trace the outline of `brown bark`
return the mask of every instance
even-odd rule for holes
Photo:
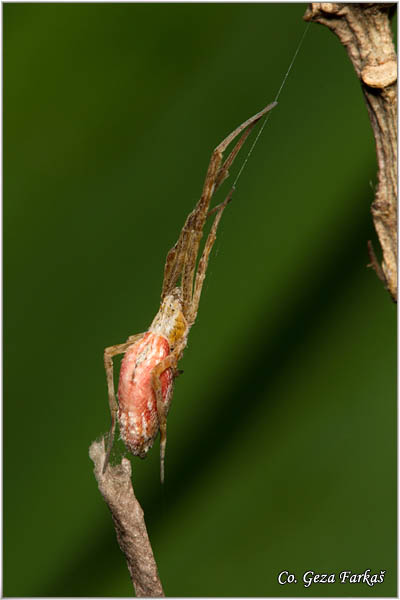
[[[123,458],[120,465],[113,466],[109,464],[104,474],[102,473],[105,457],[104,438],[100,442],[94,441],[90,446],[89,454],[94,464],[94,471],[100,491],[111,512],[119,545],[126,558],[130,575],[137,597],[164,597],[162,586],[158,575],[157,568],[145,525],[143,511],[134,494],[131,481],[131,465],[128,459]]]
[[[346,49],[361,84],[375,138],[378,167],[378,183],[371,209],[374,224],[382,250],[382,262],[380,266],[375,256],[371,256],[371,264],[383,280],[393,300],[397,302],[397,61],[390,24],[390,17],[395,5],[391,3],[359,3],[355,4],[343,3],[311,3],[304,16],[304,20],[317,22],[326,26],[337,35]],[[373,253],[371,243],[369,247]]]

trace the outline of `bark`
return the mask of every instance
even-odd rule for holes
[[[371,209],[374,224],[382,250],[382,261],[380,265],[373,252],[371,242],[369,245],[371,265],[383,281],[393,300],[397,302],[397,61],[390,24],[390,17],[395,8],[395,3],[341,3],[311,3],[304,16],[304,20],[317,22],[326,26],[337,35],[346,50],[361,84],[375,138],[378,168],[378,183]]]
[[[104,438],[100,442],[94,441],[90,446],[89,454],[94,464],[94,471],[100,491],[111,512],[119,545],[126,558],[130,575],[137,597],[164,597],[162,586],[157,571],[157,567],[147,532],[142,509],[134,494],[131,479],[131,465],[128,459],[123,458],[120,465],[113,466],[109,464],[104,474],[102,473],[105,457]]]

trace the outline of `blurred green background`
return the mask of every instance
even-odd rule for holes
[[[329,31],[313,23],[267,126],[242,176],[234,200],[224,214],[205,283],[198,319],[190,336],[169,417],[165,486],[159,483],[158,442],[146,460],[132,459],[135,491],[143,507],[165,592],[170,596],[396,596],[396,310],[375,274],[366,267],[368,238],[378,247],[369,212],[377,176],[374,142],[361,92],[344,49]],[[99,494],[88,455],[89,443],[110,428],[102,349],[146,329],[157,311],[165,257],[199,195],[212,149],[239,124],[274,99],[303,32],[306,4],[122,4],[3,4],[4,61],[4,596],[124,596],[133,594],[127,569],[116,542],[110,515]],[[308,569],[318,573],[361,572],[386,570],[385,583],[375,586],[342,584],[303,586],[301,576]],[[276,576],[285,569],[297,576],[298,584],[279,586]],[[236,173],[250,146],[250,141],[231,172]]]

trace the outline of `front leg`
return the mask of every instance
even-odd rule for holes
[[[109,436],[107,442],[107,447],[103,470],[103,474],[106,469],[113,444],[115,431],[118,406],[115,395],[113,372],[113,364],[112,357],[126,352],[130,346],[145,335],[143,333],[135,335],[129,337],[127,342],[109,347],[105,348],[104,353],[104,362],[107,380],[109,405],[111,414],[111,426]]]
[[[235,188],[232,187],[227,197],[224,201],[209,212],[209,215],[215,212],[217,213],[211,228],[199,262],[194,287],[192,301],[187,312],[187,319],[190,326],[193,324],[196,318],[202,289],[207,269],[209,257],[211,251],[216,238],[216,233],[223,212],[225,208],[230,201]]]

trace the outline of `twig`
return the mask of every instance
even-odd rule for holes
[[[389,17],[395,6],[393,3],[311,3],[304,16],[304,20],[317,22],[326,26],[337,35],[346,49],[361,84],[375,138],[378,167],[378,183],[374,201],[371,207],[374,225],[381,245],[383,257],[381,270],[376,260],[371,262],[379,276],[383,273],[385,285],[394,301],[397,301],[397,113],[397,60],[393,43]]]
[[[147,532],[142,509],[134,494],[131,481],[131,465],[128,459],[123,458],[120,465],[113,466],[109,464],[106,473],[102,473],[105,456],[105,448],[103,437],[100,442],[96,441],[91,444],[89,451],[89,455],[94,464],[94,471],[100,491],[111,512],[119,545],[126,558],[130,574],[137,597],[164,597],[162,586],[157,571],[157,567]]]

